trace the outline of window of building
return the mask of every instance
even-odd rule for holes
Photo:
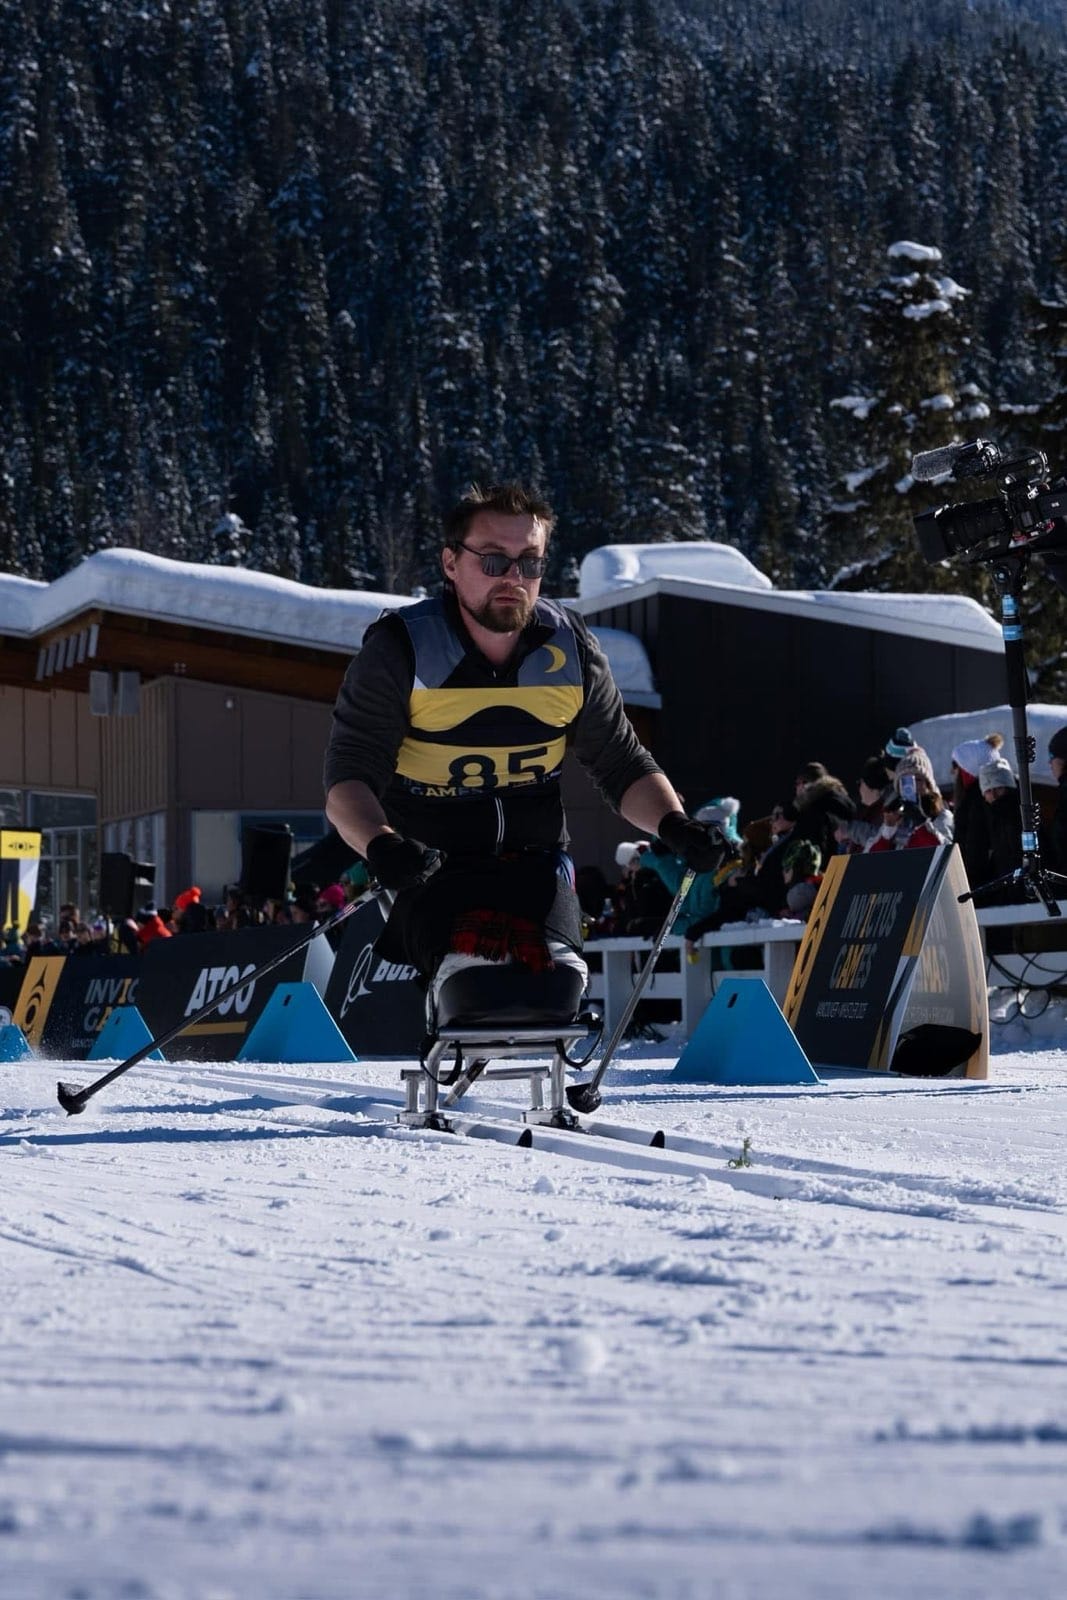
[[[288,825],[293,837],[292,852],[295,856],[321,839],[329,827],[324,812],[245,811],[238,814],[238,840],[246,827],[270,825],[275,826]]]
[[[57,922],[59,905],[70,902],[78,906],[84,915],[95,906],[99,886],[96,823],[96,800],[91,796],[30,792],[26,797],[26,825],[41,832],[41,857],[34,914],[37,919],[47,918],[54,928]]]
[[[155,873],[152,891],[144,891],[143,898],[159,905],[169,904],[165,865],[166,827],[165,813],[158,812],[135,818],[121,819],[104,824],[103,831],[103,850],[128,855],[135,861],[154,866]]]
[[[23,791],[16,789],[0,789],[0,827],[11,828],[20,828],[23,824]]]

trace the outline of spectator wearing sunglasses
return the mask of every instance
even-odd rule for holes
[[[717,867],[725,849],[718,828],[688,818],[676,791],[634,734],[604,655],[580,616],[539,593],[555,516],[543,498],[517,484],[472,488],[446,516],[441,557],[444,594],[384,615],[369,630],[338,694],[325,764],[326,812],[342,837],[364,857],[375,879],[398,894],[378,947],[382,955],[431,974],[449,953],[521,961],[535,970],[576,955],[580,947],[580,912],[569,861],[559,773],[569,747],[611,804],[635,827],[660,838],[699,871]]]

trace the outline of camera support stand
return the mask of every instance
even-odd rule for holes
[[[1043,868],[1038,843],[1039,808],[1033,797],[1029,768],[1035,757],[1035,741],[1029,732],[1026,711],[1028,685],[1020,608],[1019,604],[1030,553],[1027,548],[1001,550],[987,559],[1000,598],[1002,630],[1019,786],[1021,818],[1021,865],[1013,871],[958,897],[962,903],[1003,888],[1022,887],[1027,900],[1043,902],[1051,918],[1062,914],[1056,893],[1067,894],[1067,878]]]

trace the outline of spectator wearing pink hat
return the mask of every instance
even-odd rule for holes
[[[320,890],[315,901],[315,914],[317,919],[333,919],[348,902],[350,897],[341,883],[336,882],[326,886]],[[336,926],[328,926],[325,934],[327,941],[336,953],[348,932],[344,923]],[[357,895],[352,895],[351,899],[358,899]]]
[[[333,916],[346,903],[347,899],[344,887],[339,883],[333,883],[325,887],[319,892],[316,903],[316,910],[321,915]]]

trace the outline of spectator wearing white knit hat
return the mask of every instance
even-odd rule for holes
[[[990,733],[983,738],[966,740],[957,745],[952,752],[953,788],[952,806],[955,820],[954,841],[958,845],[966,874],[972,889],[989,879],[990,826],[987,810],[983,803],[978,779],[980,770],[999,755],[1004,740],[999,733]]]
[[[1012,874],[1022,864],[1021,829],[1021,809],[1015,774],[1004,757],[997,756],[979,770],[978,781],[988,820],[990,844],[986,882],[998,880]],[[1006,887],[994,897],[982,896],[980,904],[989,904],[1002,899],[1023,899],[1025,895],[1021,887],[1016,894]]]
[[[658,933],[672,900],[657,873],[651,869],[651,858],[648,841],[622,842],[616,849],[615,862],[622,870],[622,876],[611,895],[614,908],[613,933],[650,938]]]

